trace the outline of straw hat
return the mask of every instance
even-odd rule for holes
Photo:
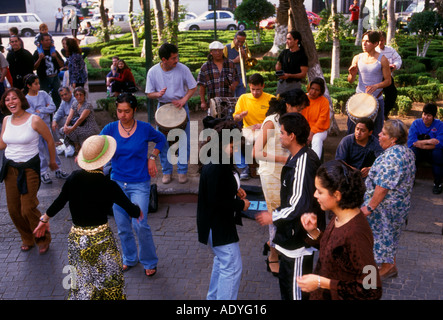
[[[110,161],[114,154],[116,149],[116,141],[113,137],[106,135],[93,135],[86,139],[83,144],[78,154],[78,165],[83,169],[88,170],[92,170],[100,168]]]

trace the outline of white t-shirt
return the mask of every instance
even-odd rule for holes
[[[178,100],[184,97],[189,89],[197,88],[197,83],[190,70],[188,67],[181,63],[177,63],[176,67],[169,71],[164,71],[161,67],[159,62],[149,70],[147,76],[145,93],[147,94],[160,91],[166,87],[167,89],[164,95],[157,100],[161,103],[169,103],[174,100]]]

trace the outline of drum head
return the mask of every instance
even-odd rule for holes
[[[157,109],[155,116],[156,121],[159,126],[167,129],[171,129],[176,128],[183,124],[186,120],[187,116],[185,108],[177,108],[171,103],[164,105]]]
[[[374,112],[377,108],[378,104],[377,100],[371,95],[366,93],[357,93],[350,97],[347,103],[347,109],[348,115],[357,118],[369,117],[374,114]]]

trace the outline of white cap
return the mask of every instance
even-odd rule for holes
[[[212,42],[209,46],[209,48],[210,50],[215,49],[224,49],[224,45],[220,42],[219,41],[216,41]]]

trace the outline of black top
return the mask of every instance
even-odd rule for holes
[[[107,223],[107,215],[110,211],[114,203],[119,204],[132,218],[138,218],[140,214],[140,208],[136,205],[131,203],[117,183],[111,180],[100,173],[92,173],[82,170],[77,170],[70,175],[63,186],[61,192],[48,209],[46,213],[49,217],[55,216],[66,204],[69,200],[69,207],[74,225],[82,227],[98,226]]]
[[[33,56],[30,52],[22,48],[16,51],[9,51],[6,58],[9,64],[9,68],[11,75],[13,79],[13,86],[19,89],[23,89],[24,87],[23,79],[25,75],[33,73],[34,67],[34,60]]]
[[[40,63],[38,68],[37,69],[37,74],[40,79],[40,80],[49,77],[57,76],[59,72],[60,68],[64,66],[59,64],[56,58],[52,57],[50,53],[50,50],[43,50],[45,57]],[[34,61],[36,62],[39,58],[39,54],[37,50],[36,50],[33,55]],[[56,51],[56,54],[59,60],[63,61],[63,59],[59,53],[60,52]]]
[[[304,246],[309,247],[309,243],[306,243],[307,233],[303,227],[300,219],[303,214],[311,212],[317,214],[317,223],[320,230],[324,230],[325,226],[325,215],[314,196],[315,188],[315,175],[321,163],[314,151],[305,145],[299,152],[287,161],[281,172],[281,187],[280,192],[281,206],[273,212],[273,222],[276,227],[276,233],[273,242],[288,250],[293,250],[298,249]]]
[[[210,228],[212,231],[212,238],[213,246],[223,245],[238,242],[239,240],[236,228],[236,224],[241,225],[241,211],[244,207],[244,201],[237,197],[238,185],[230,165],[222,164],[209,164],[203,166],[200,178],[197,212],[198,241],[207,245]]]
[[[278,60],[281,64],[281,67],[284,72],[290,74],[296,74],[301,73],[301,66],[308,67],[308,59],[305,53],[302,49],[292,52],[288,49],[284,49],[279,55]],[[290,82],[295,81],[299,82],[301,79],[290,78],[285,81]]]

